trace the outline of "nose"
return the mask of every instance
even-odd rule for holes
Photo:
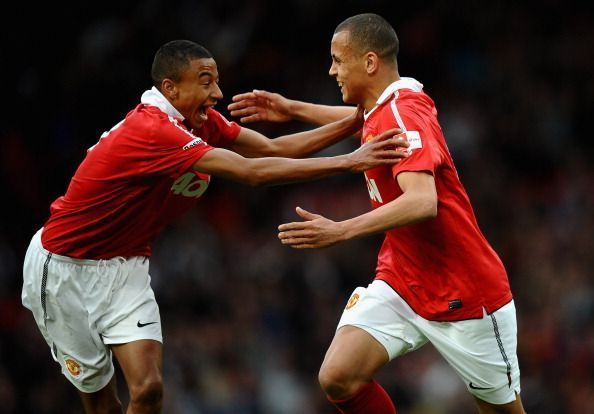
[[[334,62],[333,62],[329,70],[329,75],[333,77],[335,77],[337,74],[337,70],[336,70]]]
[[[222,91],[219,86],[218,83],[214,83],[214,86],[211,96],[216,99],[219,100],[223,98],[223,94]]]

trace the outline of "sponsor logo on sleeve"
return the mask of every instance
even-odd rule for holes
[[[194,139],[185,145],[183,146],[183,150],[187,150],[196,146],[204,142],[203,141],[203,140],[199,138],[194,138]]]
[[[423,147],[422,141],[420,135],[418,131],[407,131],[405,134],[407,140],[409,144],[408,151],[409,155],[411,153],[413,149],[418,149]]]

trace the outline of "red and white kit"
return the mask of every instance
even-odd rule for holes
[[[401,78],[386,89],[366,117],[362,138],[363,142],[383,131],[397,127],[404,131],[410,144],[408,157],[391,167],[380,167],[364,172],[373,208],[377,208],[394,200],[402,194],[396,178],[401,172],[422,172],[434,176],[438,199],[437,216],[431,220],[386,231],[385,238],[378,256],[375,280],[367,287],[356,287],[337,326],[353,325],[365,330],[383,345],[391,359],[415,350],[430,341],[460,376],[472,394],[495,405],[512,402],[520,391],[518,362],[516,353],[517,337],[515,306],[504,266],[479,229],[468,197],[460,181],[437,119],[437,112],[433,102],[423,91],[420,83],[410,78]]]
[[[168,225],[194,205],[208,187],[210,176],[192,171],[191,166],[212,148],[228,146],[239,135],[240,128],[212,109],[207,110],[208,119],[199,131],[190,131],[183,123],[184,117],[154,88],[143,94],[140,104],[98,141],[89,151],[73,177],[65,195],[57,199],[51,206],[51,216],[42,229],[33,237],[25,258],[22,303],[31,311],[56,361],[61,365],[63,374],[81,391],[89,393],[102,389],[113,376],[114,368],[109,345],[144,339],[162,342],[160,314],[150,283],[149,267],[150,243]]]
[[[365,172],[372,205],[376,208],[393,200],[403,194],[396,181],[397,174],[407,171],[425,172],[434,176],[438,198],[438,213],[435,219],[387,231],[378,259],[376,274],[378,279],[383,280],[395,289],[418,314],[429,320],[450,321],[483,317],[483,307],[489,314],[511,301],[512,297],[506,272],[502,262],[480,231],[468,197],[460,181],[437,119],[437,113],[433,100],[422,91],[422,85],[409,78],[404,78],[389,86],[379,99],[376,107],[367,114],[362,136],[364,140],[390,128],[398,127],[405,131],[410,144],[411,155],[392,167],[379,167]]]

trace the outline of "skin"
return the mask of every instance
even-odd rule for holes
[[[296,212],[304,221],[279,225],[279,238],[283,244],[297,249],[322,248],[347,240],[358,238],[434,218],[437,214],[437,195],[433,176],[422,172],[402,172],[396,177],[397,185],[404,191],[401,196],[372,211],[344,221],[337,222],[297,207]],[[333,399],[344,399],[350,397],[364,384],[372,380],[378,370],[389,361],[386,351],[373,337],[363,330],[352,326],[347,326],[338,330],[328,350],[320,369],[319,380],[324,391]],[[333,36],[331,44],[332,63],[329,74],[337,80],[344,102],[361,105],[368,111],[374,107],[378,98],[388,85],[399,79],[396,62],[384,61],[372,52],[360,53],[349,40],[349,31],[341,31]],[[524,414],[521,399],[518,395],[515,401],[505,405],[495,405],[475,398],[480,414]]]

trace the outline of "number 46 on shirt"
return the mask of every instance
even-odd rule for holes
[[[190,197],[199,198],[207,189],[209,184],[208,180],[201,179],[193,172],[186,172],[186,173],[177,178],[173,184],[171,190],[174,195],[181,195],[186,197]]]

